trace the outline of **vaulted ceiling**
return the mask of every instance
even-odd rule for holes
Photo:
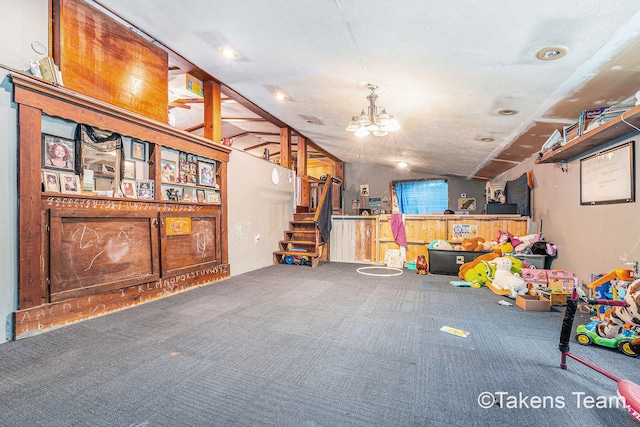
[[[235,148],[255,147],[257,155],[271,142],[279,142],[279,126],[283,124],[345,162],[367,163],[393,167],[402,160],[413,170],[440,175],[489,180],[536,154],[552,132],[577,121],[581,110],[617,103],[634,96],[640,88],[640,3],[620,0],[512,1],[478,0],[441,1],[325,0],[268,1],[252,0],[100,0],[93,2],[108,10],[223,83],[223,90],[243,96],[268,114],[262,118],[235,102],[223,100],[223,137],[232,137]],[[359,138],[345,129],[350,120],[368,106],[366,83],[379,85],[377,104],[397,119],[402,129],[387,135]],[[196,132],[199,119],[192,114],[202,107],[196,102],[171,108],[178,127]],[[560,53],[551,61],[539,52],[547,47]],[[238,55],[233,60],[220,54],[223,47],[231,47]],[[171,101],[180,101],[186,95],[175,92]],[[280,91],[287,97],[280,101],[273,95]],[[515,114],[503,115],[500,110],[510,110]]]

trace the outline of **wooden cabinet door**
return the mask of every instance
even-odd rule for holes
[[[157,212],[120,211],[116,212],[54,209],[50,215],[49,264],[50,293],[52,302],[153,281],[159,279]]]
[[[217,210],[208,212],[173,212],[160,214],[161,260],[162,277],[191,272],[198,268],[206,268],[220,265],[222,256],[221,251],[221,233],[220,212]]]

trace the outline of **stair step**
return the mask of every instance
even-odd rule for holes
[[[305,255],[309,257],[316,257],[320,256],[320,253],[316,252],[312,252],[294,251],[280,250],[282,251],[274,251],[273,254],[276,255],[300,255]]]
[[[316,241],[300,240],[283,240],[278,243],[284,244],[311,245],[316,245]]]

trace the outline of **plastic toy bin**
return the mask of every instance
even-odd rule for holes
[[[479,256],[489,252],[487,251],[461,251],[449,250],[427,249],[429,273],[434,274],[452,275],[457,276],[461,265],[465,263],[470,262]]]

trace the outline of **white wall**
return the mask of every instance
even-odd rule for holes
[[[12,313],[17,307],[18,257],[17,230],[18,226],[17,211],[17,109],[14,103],[11,85],[7,76],[8,70],[0,66],[0,169],[1,173],[0,178],[0,233],[2,237],[0,245],[0,326],[0,343],[13,339]],[[36,41],[47,47],[48,41],[48,0],[3,0],[0,4],[0,10],[3,16],[0,32],[0,64],[14,69],[28,70],[30,60],[38,60],[43,56],[37,54],[31,47],[31,43]]]
[[[294,189],[295,179],[293,171],[234,149],[230,154],[227,174],[228,214],[228,236],[229,258],[232,276],[274,264],[272,252],[279,249],[278,242],[284,239],[284,231],[289,228],[288,223],[293,219],[294,207]],[[271,178],[273,169],[277,170],[280,182],[274,186]],[[256,243],[256,235],[261,236]]]
[[[534,220],[541,220],[541,231],[546,240],[556,244],[558,248],[558,257],[553,261],[552,268],[568,270],[579,276],[580,280],[586,284],[591,282],[590,277],[592,273],[606,273],[616,268],[625,267],[623,259],[628,254],[628,261],[640,261],[640,222],[638,218],[640,214],[640,199],[636,189],[636,203],[629,203],[589,206],[580,205],[580,159],[588,156],[591,152],[579,156],[568,163],[566,172],[554,164],[535,164],[533,158],[500,176],[497,180],[510,180],[518,177],[528,170],[533,170],[533,188],[532,195]],[[627,136],[610,142],[606,146],[613,146],[634,138]],[[636,143],[636,168],[640,165],[638,155],[640,138]],[[636,170],[636,187],[638,183]]]

